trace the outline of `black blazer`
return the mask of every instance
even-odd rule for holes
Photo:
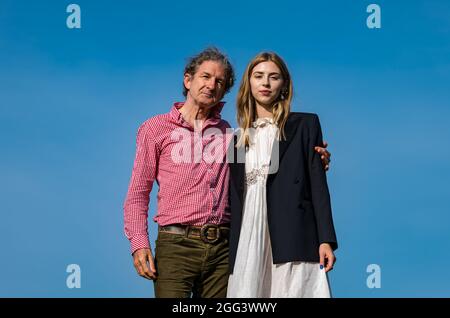
[[[333,250],[337,249],[337,241],[332,216],[329,192],[326,179],[326,174],[319,155],[313,147],[323,145],[322,134],[319,119],[316,114],[304,113],[291,113],[288,118],[285,127],[286,140],[279,141],[279,162],[278,171],[268,176],[266,189],[267,193],[267,208],[270,237],[274,264],[295,261],[319,262],[319,245],[325,242],[330,243]],[[231,219],[230,249],[229,260],[231,273],[233,271],[239,239],[242,218],[243,196],[245,188],[245,164],[237,162],[239,152],[236,143],[237,138],[235,135],[234,144],[234,160],[230,165],[230,197]],[[274,146],[272,161],[276,159]]]

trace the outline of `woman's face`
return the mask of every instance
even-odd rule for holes
[[[250,79],[251,92],[257,103],[263,106],[272,106],[275,100],[278,98],[283,87],[284,81],[282,77],[281,72],[277,65],[271,61],[266,61],[258,64],[254,67],[251,74]]]

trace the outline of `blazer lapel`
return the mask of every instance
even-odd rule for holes
[[[271,183],[276,174],[282,161],[284,155],[292,139],[296,132],[298,125],[297,121],[294,115],[290,114],[287,121],[285,125],[285,129],[284,129],[286,140],[275,140],[272,147],[271,160],[271,170],[270,168],[267,183]]]
[[[234,161],[230,165],[230,177],[239,195],[240,201],[242,205],[243,199],[244,188],[245,176],[245,149],[242,147],[237,148],[236,145],[238,136],[234,135],[233,138],[233,142],[231,146],[234,152],[232,157]],[[240,156],[237,155],[240,154]]]

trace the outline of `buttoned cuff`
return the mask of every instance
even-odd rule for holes
[[[144,248],[149,248],[150,250],[150,245],[148,235],[136,235],[130,239],[131,249],[131,253],[133,254],[136,250]]]

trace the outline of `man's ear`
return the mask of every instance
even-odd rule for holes
[[[185,90],[190,90],[191,78],[192,76],[190,74],[186,73],[184,75],[184,80],[183,80],[185,88],[187,89]]]

